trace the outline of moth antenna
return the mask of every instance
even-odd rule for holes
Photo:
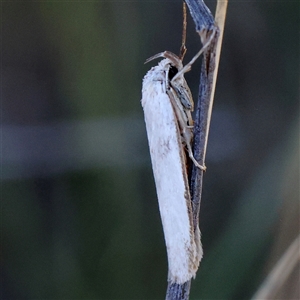
[[[145,61],[145,64],[153,60],[161,57],[169,59],[174,65],[175,66],[176,66],[178,70],[181,70],[182,68],[182,63],[180,58],[175,54],[169,51],[166,51],[159,53],[149,58]]]
[[[166,51],[165,52],[161,52],[147,59],[144,64],[145,64],[153,60],[161,57],[165,57],[165,55],[164,55]]]

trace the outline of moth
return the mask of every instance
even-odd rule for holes
[[[191,199],[188,182],[187,169],[186,146],[189,156],[196,166],[201,167],[194,158],[191,147],[193,121],[191,114],[193,107],[193,102],[190,90],[183,76],[175,77],[183,67],[181,60],[175,54],[166,51],[152,57],[146,61],[161,57],[165,57],[157,66],[152,68],[143,79],[142,98],[141,102],[143,107],[152,164],[164,233],[167,250],[169,270],[168,280],[180,284],[190,280],[195,275],[202,257],[202,247],[200,241],[200,232],[198,226],[195,233],[193,229]]]
[[[205,171],[205,166],[201,166],[194,157],[192,150],[192,137],[193,121],[191,113],[194,107],[192,94],[183,75],[190,70],[193,63],[203,52],[211,41],[212,35],[206,42],[202,48],[187,65],[183,67],[182,60],[172,52],[167,51],[159,53],[149,58],[146,62],[162,57],[164,58],[146,74],[143,80],[141,104],[143,108],[152,166],[156,188],[167,251],[169,272],[168,279],[171,283],[183,284],[195,276],[203,253],[200,237],[200,232],[198,224],[193,225],[191,197],[188,180],[187,169],[188,159],[197,167]]]

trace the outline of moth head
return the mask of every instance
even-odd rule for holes
[[[168,84],[169,88],[172,88],[176,96],[185,109],[193,111],[193,101],[191,92],[184,77],[184,73],[180,72],[183,68],[182,60],[174,53],[168,51],[164,51],[153,56],[147,59],[145,63],[147,63],[155,59],[160,58],[165,58],[165,60],[162,60],[159,64],[164,70],[166,73],[166,77]]]

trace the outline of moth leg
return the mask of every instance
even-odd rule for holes
[[[206,171],[206,167],[205,165],[203,166],[198,163],[194,157],[191,147],[191,144],[190,143],[186,143],[186,144],[188,151],[190,159],[192,160],[196,167],[200,168],[201,170]]]
[[[183,78],[183,83],[179,83],[182,85],[179,85],[175,83],[173,83],[168,80],[169,76],[169,69],[166,73],[166,89],[169,96],[173,99],[173,103],[175,102],[183,117],[183,118],[187,119],[186,122],[191,129],[193,126],[193,121],[192,117],[191,112],[193,109],[193,103],[192,96],[188,87],[184,79]],[[189,104],[187,107],[187,103]]]
[[[203,46],[197,54],[193,57],[191,61],[187,64],[173,77],[172,81],[174,81],[185,73],[191,70],[191,67],[192,65],[197,59],[209,46],[213,38],[214,38],[217,31],[216,28],[214,28],[211,33],[209,37]]]
[[[193,135],[191,129],[186,126],[183,125],[182,131],[182,135],[183,139],[188,151],[189,156],[192,161],[196,167],[200,168],[201,170],[206,171],[206,167],[204,164],[203,166],[198,163],[194,157],[192,150],[191,143]],[[182,119],[180,120],[179,118],[179,123],[182,123]]]
[[[186,126],[190,126],[194,123],[193,122],[190,110],[184,109],[184,108],[180,100],[177,96],[176,93],[172,87],[168,86],[167,89],[168,92],[167,93],[171,101],[176,113],[177,117],[177,119],[183,119],[185,123],[185,128]]]
[[[184,108],[179,98],[178,98],[175,90],[171,88],[168,93],[175,111],[177,118],[177,120],[179,120],[180,129],[185,133],[185,140],[189,142],[190,143],[192,139],[192,134],[191,130],[194,126],[193,125],[193,121],[191,113],[191,110]],[[190,130],[185,130],[188,129]]]
[[[191,129],[195,126],[193,126],[193,121],[192,117],[191,112],[190,110],[184,110],[185,115],[186,113],[187,121],[188,126],[187,124],[186,127]]]
[[[169,84],[168,84],[167,88],[169,97],[172,99],[174,105],[174,102],[181,113],[182,117],[186,121],[185,126],[189,128],[193,128],[193,121],[191,113],[191,109],[185,108],[182,103],[182,102],[177,95],[177,93],[175,89]]]
[[[194,157],[192,150],[191,144],[192,138],[192,133],[191,129],[187,127],[184,123],[184,120],[179,117],[180,128],[182,129],[182,136],[185,144],[187,148],[190,159],[193,161],[194,165],[204,171],[206,170],[206,166],[205,165],[203,166],[198,163]]]
[[[206,170],[206,167],[199,164],[194,157],[191,146],[192,136],[191,125],[187,125],[188,123],[188,118],[186,114],[189,113],[190,115],[190,111],[186,111],[181,107],[183,106],[178,105],[178,101],[179,101],[176,96],[171,92],[169,95],[173,107],[178,121],[179,126],[182,132],[182,137],[185,145],[186,145],[190,159],[193,161],[194,165],[204,171]]]

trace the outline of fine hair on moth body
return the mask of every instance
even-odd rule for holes
[[[182,44],[180,57],[169,51],[159,53],[149,58],[146,62],[162,57],[164,58],[146,74],[143,80],[142,97],[141,103],[143,107],[152,166],[155,182],[167,251],[169,271],[168,281],[180,284],[188,281],[195,276],[203,253],[200,238],[200,232],[198,224],[193,224],[192,207],[187,171],[188,157],[194,165],[204,171],[205,166],[200,165],[194,157],[192,150],[192,137],[193,121],[191,113],[194,107],[191,92],[184,77],[184,73],[188,72],[194,62],[210,44],[213,34],[211,34],[206,41],[201,49],[187,65],[183,66],[182,61],[185,51],[184,41]]]

